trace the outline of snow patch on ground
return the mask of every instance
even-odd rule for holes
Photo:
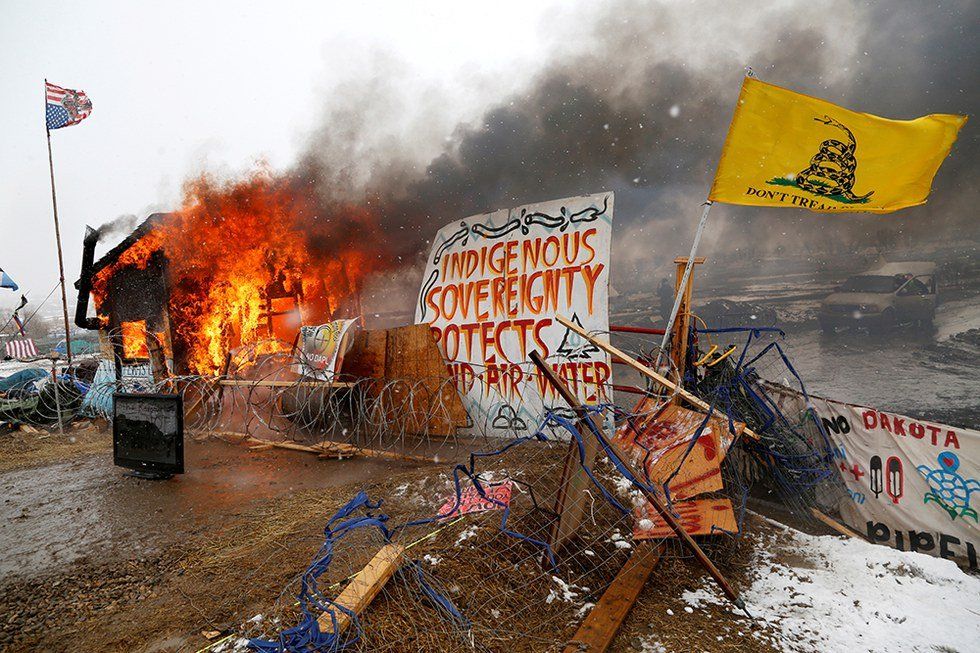
[[[780,535],[760,535],[754,558],[754,582],[741,594],[750,612],[779,637],[771,643],[787,651],[798,652],[931,652],[940,651],[965,653],[980,650],[980,578],[966,574],[951,561],[870,544],[861,540],[812,536],[788,528]],[[729,605],[711,583],[681,597],[694,610],[706,603]],[[790,557],[794,563],[781,562]]]
[[[632,548],[631,542],[624,538],[617,527],[611,534],[610,538],[604,540],[608,543],[612,543],[616,548],[623,549],[628,549]]]
[[[576,602],[580,594],[589,592],[589,588],[577,586],[573,583],[567,583],[556,576],[552,576],[552,579],[558,587],[551,590],[545,600],[546,604],[550,604],[557,599],[570,603]]]
[[[454,546],[458,547],[466,540],[476,536],[477,532],[477,528],[475,525],[469,527],[461,532],[456,541]]]
[[[667,650],[664,645],[657,641],[648,641],[643,643],[642,653],[667,653]]]

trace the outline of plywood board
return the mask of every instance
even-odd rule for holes
[[[555,510],[558,517],[551,530],[549,540],[552,549],[556,552],[574,535],[584,518],[587,501],[585,491],[592,483],[582,463],[582,458],[577,441],[573,438],[567,451],[556,501]],[[584,462],[588,467],[593,464],[599,449],[599,442],[586,426],[577,421],[576,426],[581,438],[584,452]],[[592,420],[601,431],[601,426],[596,419]]]
[[[672,507],[679,516],[679,521],[684,530],[690,535],[707,535],[716,534],[720,531],[737,532],[738,528],[737,522],[730,499],[702,499],[675,503]],[[635,523],[633,536],[634,540],[659,539],[676,537],[675,533],[648,502],[634,511]]]
[[[345,356],[339,372],[346,377],[368,378],[381,379],[385,377],[385,366],[388,331],[384,330],[359,330],[355,335],[350,349]]]
[[[467,425],[467,416],[459,395],[451,380],[443,358],[427,325],[410,325],[386,330],[367,330],[359,332],[344,359],[341,374],[343,378],[370,378],[376,380],[368,389],[383,404],[380,408],[397,431],[425,435],[450,435],[455,433],[455,428]]]
[[[655,404],[644,398],[636,407],[635,413],[641,415],[619,429],[614,441],[636,467],[644,470],[649,480],[661,484],[668,483],[672,499],[684,499],[703,493],[722,489],[720,465],[728,449],[743,425],[735,422],[735,434],[730,433],[727,421],[712,417],[701,429],[706,414],[673,404],[658,412],[654,411]]]

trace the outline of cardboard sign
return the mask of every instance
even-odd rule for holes
[[[467,514],[497,510],[502,510],[510,504],[512,493],[512,482],[508,480],[501,483],[492,485],[484,484],[483,487],[486,497],[480,495],[475,486],[470,486],[463,489],[460,494],[458,508],[455,492],[447,498],[437,513],[438,518],[456,517]]]
[[[621,450],[632,459],[634,466],[645,470],[649,481],[661,484],[668,483],[671,500],[682,500],[707,492],[723,489],[720,465],[736,435],[744,428],[744,424],[735,423],[736,434],[729,433],[728,422],[713,417],[705,424],[705,414],[671,404],[658,414],[650,412],[655,402],[645,398],[638,404],[635,413],[640,416],[618,430],[614,440]]]
[[[608,286],[613,194],[605,193],[528,205],[476,216],[449,224],[437,233],[427,262],[416,307],[415,322],[429,324],[447,362],[476,432],[511,436],[535,429],[546,407],[560,402],[550,385],[534,373],[527,354],[534,348],[556,365],[557,371],[586,405],[604,402],[611,373],[608,355],[553,320],[556,314],[567,316],[587,330],[608,330]]]
[[[302,326],[300,330],[301,346],[297,356],[301,374],[320,380],[332,380],[342,363],[342,359],[349,341],[348,334],[356,320],[348,319],[334,321],[318,326]]]
[[[718,499],[702,499],[677,503],[672,506],[682,527],[689,535],[709,535],[721,532],[737,533],[738,527],[732,504],[727,498]],[[658,539],[677,536],[648,502],[634,510],[634,540]]]
[[[977,514],[980,509],[980,432],[938,424],[862,406],[841,403],[811,396],[812,408],[834,450],[833,466],[847,490],[836,507],[844,523],[875,542],[953,560],[962,566],[977,570],[980,533]],[[769,383],[765,388],[778,398],[777,406],[792,419],[805,414],[807,407],[803,396],[792,389]],[[815,448],[822,446],[822,437],[813,421],[807,420],[809,433]]]

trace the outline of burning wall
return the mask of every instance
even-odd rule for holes
[[[341,317],[356,317],[360,314],[359,292],[367,275],[384,269],[392,257],[384,255],[377,217],[362,207],[319,204],[311,189],[260,170],[243,180],[221,183],[205,175],[187,184],[182,209],[171,214],[159,214],[135,232],[135,240],[94,265],[90,284],[102,328],[121,329],[124,322],[146,320],[148,332],[169,332],[177,371],[206,374],[222,370],[227,353],[238,346],[257,344],[267,352],[288,348],[301,323],[314,324]]]

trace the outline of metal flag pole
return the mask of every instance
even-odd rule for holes
[[[66,355],[69,368],[72,363],[72,352],[65,283],[63,256],[57,205],[50,131],[45,114],[45,122],[49,160],[49,168],[51,185],[54,221],[59,267],[59,281],[61,290],[65,335],[66,339]],[[45,78],[45,108],[47,105],[47,82]]]
[[[684,272],[680,281],[672,308],[654,367],[659,368],[662,355],[672,334],[672,329],[691,274],[700,240],[704,230],[708,214],[714,201],[707,199],[703,205],[704,207]],[[754,72],[750,66],[745,66],[745,77],[754,77]]]
[[[678,288],[670,315],[666,325],[663,338],[654,368],[659,367],[661,359],[672,333],[672,329],[677,316],[684,292],[691,274],[700,240],[702,236],[710,209],[713,202],[706,199],[689,256],[681,279]]]

